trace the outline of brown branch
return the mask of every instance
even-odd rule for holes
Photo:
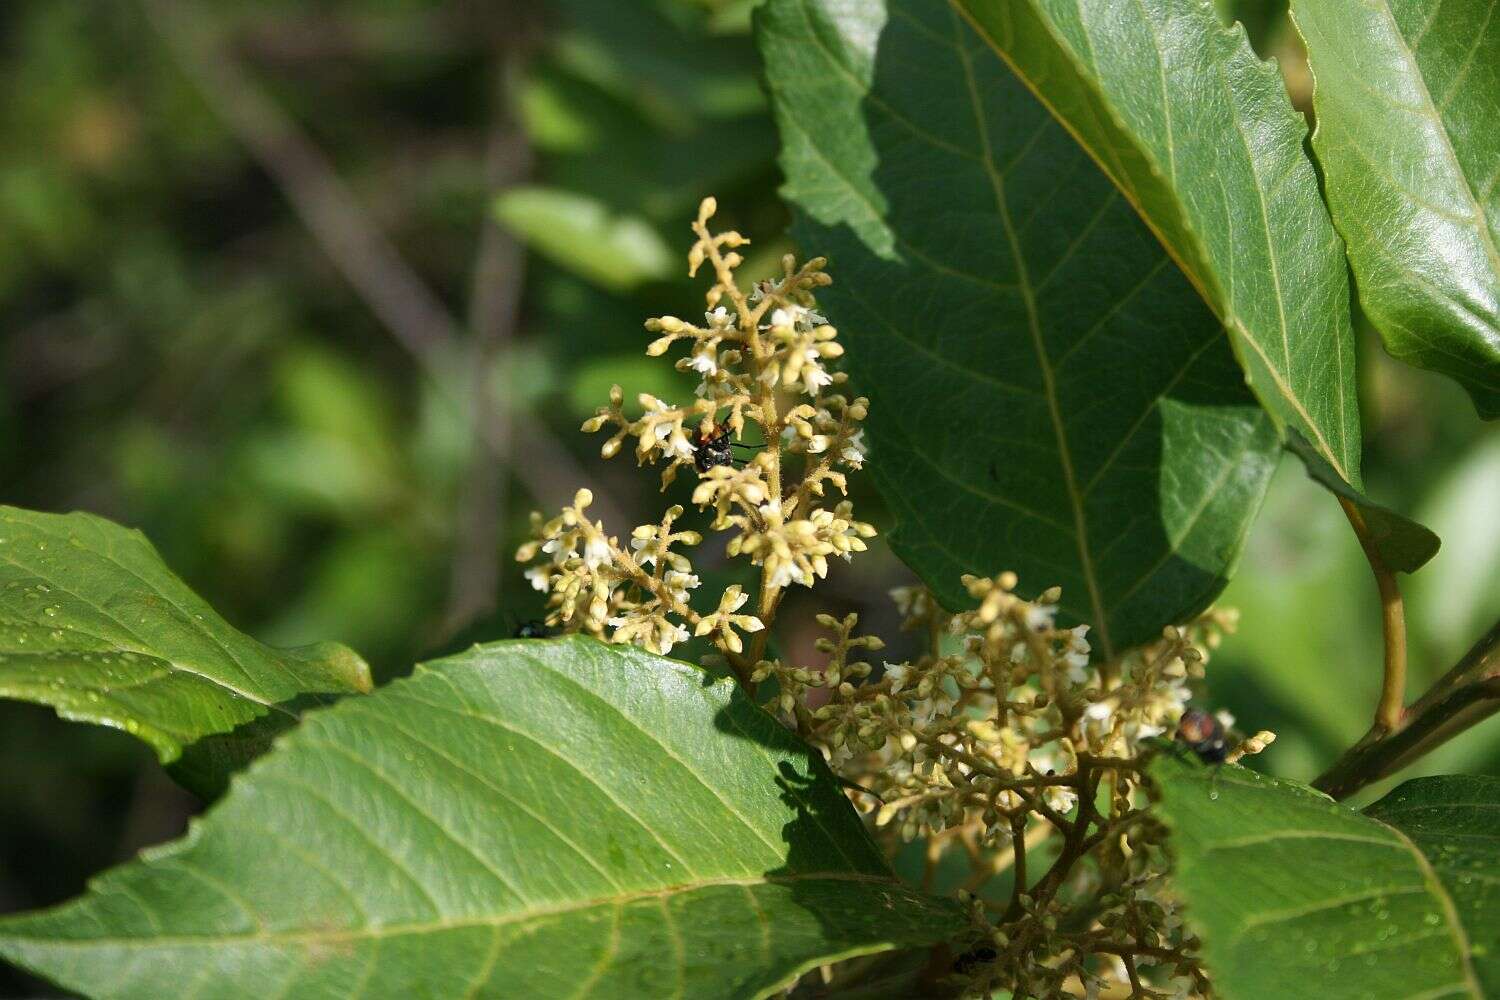
[[[1466,729],[1500,710],[1500,622],[1496,622],[1459,662],[1411,706],[1403,711],[1394,729],[1381,734],[1373,730],[1348,750],[1315,782],[1314,786],[1340,800],[1369,784],[1398,771]]]

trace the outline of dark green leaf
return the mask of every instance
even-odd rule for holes
[[[1275,433],[1248,393],[1220,325],[1118,192],[959,15],[938,0],[849,5],[825,0],[775,0],[761,11],[759,35],[784,146],[785,195],[800,209],[794,231],[806,252],[830,255],[835,284],[819,297],[849,343],[849,365],[858,389],[871,398],[872,473],[899,520],[892,546],[953,607],[967,600],[960,575],[1014,569],[1032,591],[1058,584],[1069,617],[1094,625],[1097,650],[1107,653],[1145,641],[1204,606],[1223,588],[1274,465]]]
[[[1386,508],[1373,503],[1351,488],[1328,464],[1321,454],[1295,429],[1289,429],[1287,443],[1288,449],[1302,459],[1311,478],[1334,494],[1359,506],[1366,528],[1386,563],[1392,569],[1410,573],[1421,567],[1436,554],[1440,546],[1439,537],[1428,529]]]
[[[985,37],[1103,169],[1158,237],[1230,333],[1250,386],[1281,428],[1299,430],[1357,497],[1361,495],[1359,419],[1346,261],[1303,147],[1306,125],[1291,106],[1276,68],[1255,58],[1239,26],[1226,29],[1203,0],[957,0]],[[1418,526],[1401,520],[1401,531],[1418,532]]]
[[[151,745],[165,763],[177,759],[185,747],[210,734],[223,734],[272,714],[295,720],[294,702],[301,697],[369,691],[371,684],[368,666],[354,651],[332,642],[286,650],[265,646],[231,627],[169,570],[144,535],[83,512],[59,516],[0,506],[0,695],[53,706],[61,717],[122,728]]]
[[[1314,98],[1318,124],[1312,143],[1327,173],[1327,197],[1357,279],[1361,304],[1397,358],[1450,375],[1467,388],[1483,417],[1500,417],[1500,159],[1495,141],[1500,132],[1500,23],[1494,0],[1297,0],[1293,15],[1305,40],[1316,83]]]
[[[1471,796],[1467,813],[1438,820],[1430,814],[1419,816],[1425,832],[1420,839],[1343,806],[1301,784],[1273,779],[1233,765],[1210,767],[1163,752],[1151,770],[1160,791],[1159,813],[1170,826],[1175,884],[1184,901],[1188,923],[1203,941],[1204,956],[1218,995],[1227,1000],[1251,1000],[1292,995],[1332,1000],[1394,1000],[1416,997],[1483,997],[1476,968],[1495,957],[1481,950],[1495,940],[1500,900],[1488,889],[1461,896],[1454,890],[1468,860],[1453,853],[1444,858],[1445,838],[1472,827],[1485,810],[1500,805],[1493,782],[1484,796]],[[1405,786],[1392,795],[1400,811],[1434,796],[1403,797]],[[1482,870],[1493,878],[1494,852]]]
[[[0,955],[87,994],[155,999],[189,991],[218,998],[283,996],[762,997],[814,965],[840,958],[944,940],[967,925],[960,907],[917,895],[897,883],[821,760],[726,680],[628,648],[571,638],[499,643],[420,668],[414,676],[311,716],[235,780],[229,793],[184,839],[98,878],[84,898],[51,911],[0,921]]]

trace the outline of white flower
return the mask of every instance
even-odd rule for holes
[[[1053,627],[1056,610],[1056,606],[1048,605],[1032,604],[1027,607],[1025,615],[1025,621],[1027,628],[1033,632],[1039,632],[1049,630]]]
[[[583,560],[590,570],[597,570],[599,566],[611,562],[612,558],[609,545],[601,536],[591,536],[586,543],[583,555]]]
[[[864,431],[861,429],[853,434],[845,441],[839,456],[840,460],[854,468],[861,468],[865,457],[865,445],[863,439]]]
[[[690,636],[686,628],[680,624],[668,630],[665,630],[658,634],[657,648],[653,651],[660,655],[666,656],[674,645],[688,641]]]
[[[1226,730],[1234,727],[1236,721],[1234,715],[1227,710],[1222,709],[1215,713],[1215,717]]]
[[[711,350],[703,350],[694,353],[689,360],[689,367],[705,376],[710,376],[717,373],[719,369],[716,358]]]
[[[796,582],[800,582],[800,575],[796,567],[788,560],[778,560],[768,582],[768,586],[775,588],[785,588]]]
[[[911,669],[910,665],[905,663],[895,664],[884,662],[885,677],[891,680],[891,693],[897,693],[908,683]]]
[[[736,318],[726,307],[721,305],[710,311],[705,313],[705,320],[709,328],[716,332],[722,332],[734,327]]]
[[[526,570],[524,575],[535,590],[545,593],[549,590],[551,574],[546,566],[537,566]]]
[[[1085,717],[1096,722],[1104,723],[1114,714],[1115,708],[1111,701],[1105,700],[1089,704],[1084,711]]]
[[[810,361],[802,367],[802,383],[807,389],[808,396],[815,396],[823,385],[831,385],[835,378],[823,369],[822,364],[818,364],[814,361]],[[808,354],[814,353],[808,350]]]
[[[1077,793],[1070,787],[1062,786],[1049,786],[1043,795],[1049,806],[1061,813],[1066,813],[1072,810],[1077,803],[1078,799]]]

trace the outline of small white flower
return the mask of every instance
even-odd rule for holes
[[[845,442],[839,456],[840,460],[856,469],[861,468],[865,457],[864,431],[861,429],[849,437]]]
[[[584,562],[590,570],[597,570],[599,566],[611,562],[612,558],[609,545],[603,538],[595,536],[589,538],[585,546],[583,557]]]
[[[1025,615],[1026,627],[1033,632],[1039,632],[1049,630],[1053,627],[1056,610],[1056,606],[1033,604],[1028,606]]]
[[[800,377],[806,387],[807,394],[814,397],[824,387],[832,383],[832,377],[822,366],[814,362],[809,362],[804,365]]]
[[[886,677],[891,680],[891,693],[897,693],[908,683],[911,669],[910,665],[905,663],[898,664],[884,663]]]
[[[782,560],[777,563],[775,570],[771,573],[768,585],[773,588],[786,588],[795,582],[799,582],[799,575],[795,566],[790,561]]]
[[[1235,716],[1226,709],[1222,709],[1215,713],[1215,717],[1225,729],[1233,728],[1235,724]]]
[[[526,570],[524,575],[534,589],[544,593],[549,590],[551,574],[545,566],[538,566]]]
[[[1084,715],[1091,720],[1102,723],[1106,721],[1114,714],[1115,708],[1110,700],[1090,703],[1084,710]]]
[[[689,361],[689,367],[705,376],[710,376],[717,373],[719,369],[716,358],[711,351],[701,351],[693,354]]]
[[[709,328],[717,333],[733,328],[735,324],[735,317],[726,307],[721,305],[710,311],[705,313],[705,320]]]

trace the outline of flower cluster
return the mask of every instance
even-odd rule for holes
[[[692,634],[708,636],[744,679],[764,652],[761,644],[747,650],[741,635],[761,632],[774,618],[782,593],[792,585],[811,586],[828,572],[829,559],[864,551],[874,527],[855,518],[846,493],[846,472],[863,467],[865,448],[859,424],[867,417],[868,401],[834,392],[847,377],[829,366],[843,354],[836,331],[816,309],[815,290],[831,283],[820,257],[799,265],[790,254],[782,259],[782,276],[742,289],[735,276],[747,239],[733,231],[714,233],[707,226],[717,207],[712,198],[704,200],[693,229],[698,238],[689,255],[689,275],[709,263],[714,275],[702,324],[667,315],[647,321],[650,357],[685,348],[675,367],[700,376],[692,402],[679,407],[642,392],[635,413],[627,414],[624,390],[613,386],[608,403],[582,425],[585,433],[613,429],[600,450],[609,459],[632,438],[638,464],[662,462],[664,490],[686,468],[699,476],[691,503],[713,512],[712,529],[729,532],[728,555],[747,558],[761,573],[753,611],[739,612],[752,596],[737,587],[724,594],[716,611],[704,615],[691,606],[691,591],[699,584],[687,555],[671,549],[699,544],[698,532],[671,530],[683,508],[672,507],[660,524],[634,528],[628,551],[585,515],[585,495],[551,521],[535,520],[534,539],[517,552],[533,585],[548,595],[550,624],[665,653]],[[759,429],[758,454],[744,463],[734,459],[730,441],[740,439],[748,427]]]
[[[1025,600],[1014,574],[964,578],[974,608],[949,613],[923,588],[894,591],[904,628],[924,635],[926,651],[912,662],[870,662],[886,645],[876,636],[858,634],[858,616],[819,615],[821,664],[805,665],[766,655],[767,636],[786,590],[824,578],[832,557],[853,558],[876,532],[853,516],[846,474],[864,467],[867,400],[844,394],[837,332],[817,310],[814,292],[829,283],[824,260],[783,258],[780,277],[743,289],[735,279],[746,238],[707,227],[716,207],[708,198],[695,221],[688,273],[710,264],[714,277],[701,324],[669,315],[647,321],[649,356],[680,350],[676,367],[699,378],[693,399],[681,407],[642,393],[629,414],[620,386],[582,429],[611,432],[600,450],[609,459],[632,439],[638,464],[663,463],[663,490],[685,470],[696,476],[690,500],[726,538],[726,551],[759,569],[758,587],[726,587],[711,611],[693,600],[701,582],[687,553],[703,536],[677,527],[685,508],[671,505],[657,522],[635,527],[625,545],[589,517],[587,489],[551,521],[534,514],[534,538],[517,552],[533,585],[547,595],[549,624],[664,654],[693,636],[707,637],[753,698],[767,685],[766,707],[822,753],[889,848],[921,838],[930,865],[955,846],[968,853],[976,892],[1009,870],[1013,888],[1003,902],[969,896],[976,931],[952,965],[955,988],[981,994],[1000,987],[1025,996],[1096,995],[1105,984],[1128,987],[1132,997],[1157,996],[1143,982],[1179,995],[1206,994],[1208,986],[1165,880],[1164,831],[1150,816],[1145,773],[1148,739],[1173,734],[1209,654],[1234,617],[1215,611],[1111,660],[1094,655],[1086,625],[1059,625],[1061,593],[1055,587]],[[757,454],[742,462],[732,449],[749,428]],[[1258,752],[1273,736],[1263,732],[1230,755]]]
[[[925,840],[932,862],[950,845],[969,851],[982,885],[1006,869],[1014,871],[1011,898],[994,913],[976,903],[975,916],[984,938],[958,967],[981,989],[1006,987],[1033,997],[1095,992],[1106,981],[1139,983],[1140,967],[1166,964],[1178,996],[1208,988],[1160,873],[1166,870],[1161,828],[1149,817],[1143,772],[1148,739],[1172,732],[1190,697],[1189,683],[1201,677],[1208,652],[1233,625],[1233,615],[1215,611],[1109,663],[1095,660],[1085,626],[1058,626],[1059,590],[1047,590],[1030,602],[1016,594],[1013,573],[993,578],[964,578],[976,609],[947,613],[922,589],[902,589],[893,593],[908,628],[926,635],[928,651],[914,662],[873,664],[861,658],[885,648],[878,638],[856,635],[857,617],[819,619],[830,634],[817,647],[829,657],[821,670],[762,661],[753,676],[758,682],[774,677],[778,694],[767,706],[823,753],[839,776],[869,793],[855,798],[880,831],[897,841]],[[1028,869],[1028,855],[1051,857],[1045,873]],[[1262,733],[1240,749],[1255,753],[1270,737]]]

